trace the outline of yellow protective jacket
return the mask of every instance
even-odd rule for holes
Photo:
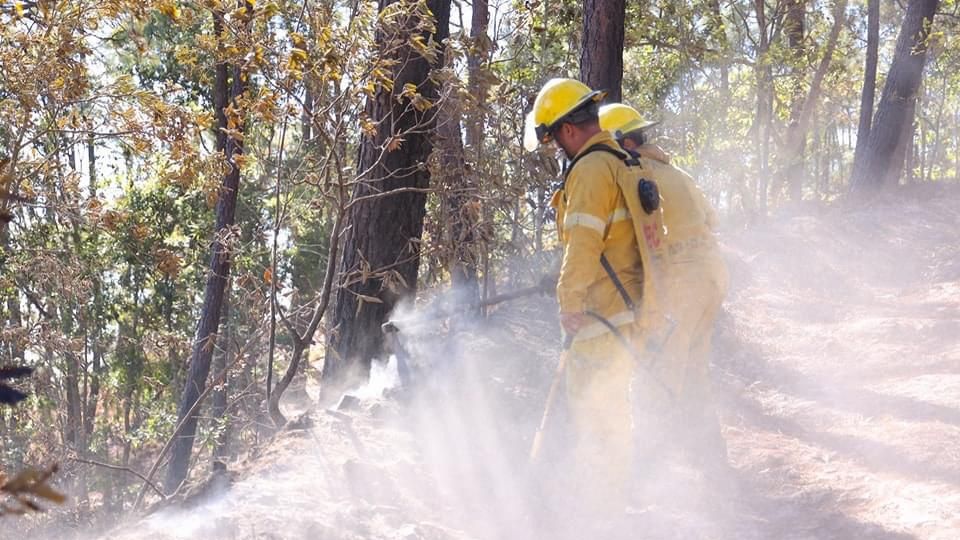
[[[653,158],[641,148],[639,152],[644,171],[658,184],[666,232],[665,280],[661,299],[669,316],[674,321],[662,344],[662,359],[656,367],[656,378],[671,390],[683,415],[683,422],[692,437],[707,437],[709,444],[698,446],[700,454],[710,447],[723,449],[723,441],[710,397],[709,351],[714,324],[721,308],[729,280],[725,262],[713,234],[718,222],[717,215],[691,177],[679,168],[669,165],[666,159]],[[725,459],[725,451],[718,450],[719,454]]]
[[[629,207],[639,205],[639,197],[627,201],[622,186],[634,186],[642,173],[638,167],[629,167],[624,161],[627,155],[609,133],[604,131],[590,138],[575,158],[575,164],[568,173],[563,186],[552,198],[551,205],[556,211],[559,234],[564,252],[557,288],[561,312],[596,312],[618,328],[642,320],[657,306],[651,291],[657,284],[652,273],[643,269],[656,267],[655,262],[664,249],[662,218],[659,211],[640,217],[641,223],[635,223]],[[619,290],[601,264],[601,254],[605,256],[627,293],[643,313],[636,313],[627,306]],[[577,341],[594,338],[610,332],[601,322],[594,322],[579,331],[575,337]],[[597,145],[604,145],[616,151],[618,155],[605,151],[586,151]]]
[[[712,233],[717,227],[719,221],[716,213],[690,175],[681,169],[667,163],[667,158],[647,157],[656,155],[646,152],[642,146],[639,151],[641,165],[647,178],[655,182],[660,192],[664,226],[666,230],[665,240],[668,258],[684,257],[687,252],[701,252],[718,248]]]

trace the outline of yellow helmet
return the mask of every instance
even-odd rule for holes
[[[545,84],[536,97],[532,111],[527,115],[525,123],[524,146],[528,151],[534,151],[539,144],[550,142],[553,138],[552,131],[563,120],[569,120],[570,115],[579,111],[586,105],[599,102],[606,96],[606,92],[592,90],[580,81],[564,78],[553,78]]]
[[[600,128],[610,132],[618,139],[622,139],[624,135],[633,131],[646,129],[657,124],[657,122],[646,121],[634,108],[624,104],[609,104],[600,108],[599,113]]]

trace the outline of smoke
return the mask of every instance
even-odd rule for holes
[[[315,424],[309,431],[282,435],[230,490],[189,510],[173,509],[157,513],[139,525],[135,537],[188,539],[207,538],[433,538],[487,538],[494,539],[583,538],[585,524],[581,496],[573,488],[574,467],[573,442],[560,407],[558,423],[551,424],[544,459],[534,467],[526,460],[559,353],[555,318],[542,315],[554,311],[552,300],[535,298],[498,309],[487,323],[464,318],[455,323],[445,322],[434,311],[404,308],[393,314],[410,368],[410,384],[401,387],[398,356],[374,363],[368,382],[346,393],[357,400],[341,411],[314,411]],[[641,486],[648,499],[606,532],[611,537],[631,537],[636,526],[683,535],[699,529],[716,529],[696,490],[701,478],[679,465],[668,470],[646,470]],[[685,502],[697,498],[695,509]]]
[[[442,294],[427,306],[402,306],[393,315],[399,345],[385,361],[374,362],[369,380],[347,392],[355,398],[341,410],[313,409],[311,426],[281,434],[258,455],[230,466],[234,480],[230,489],[191,499],[190,507],[170,507],[99,538],[214,539],[266,538],[397,539],[732,538],[932,538],[951,528],[930,516],[956,516],[960,463],[952,450],[960,441],[956,365],[958,250],[954,234],[960,224],[959,195],[937,201],[884,203],[875,208],[781,219],[724,240],[733,283],[716,335],[715,371],[724,429],[733,469],[725,484],[708,479],[695,457],[709,449],[666,444],[660,458],[635,469],[631,505],[612,523],[593,523],[583,515],[584,498],[572,478],[578,465],[574,436],[561,407],[549,431],[544,462],[532,467],[527,458],[560,353],[555,301],[538,295],[499,306],[484,320],[452,315]],[[685,426],[667,423],[660,437],[668,443],[679,438]],[[603,534],[583,532],[594,525],[604,525]]]

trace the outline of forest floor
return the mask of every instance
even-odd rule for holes
[[[619,536],[627,538],[886,539],[960,539],[960,190],[950,188],[934,193],[916,193],[857,209],[808,210],[771,218],[767,224],[723,236],[733,281],[715,339],[715,370],[723,427],[739,489],[705,488],[698,476],[681,466],[660,472]],[[555,307],[546,297],[503,307],[483,326],[452,333],[423,319],[402,329],[416,368],[414,390],[379,399],[379,392],[395,383],[391,369],[378,369],[356,408],[340,411],[313,404],[310,425],[281,434],[263,453],[233,467],[237,479],[229,490],[186,508],[161,510],[102,535],[111,538],[300,538],[325,539],[586,538],[566,529],[562,517],[540,511],[558,494],[542,492],[532,478],[552,477],[551,486],[562,485],[566,469],[560,460],[539,477],[528,470],[525,458],[558,354]]]

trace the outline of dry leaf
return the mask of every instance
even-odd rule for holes
[[[385,145],[386,149],[391,152],[399,149],[404,141],[403,137],[396,136],[392,136],[386,141]]]

